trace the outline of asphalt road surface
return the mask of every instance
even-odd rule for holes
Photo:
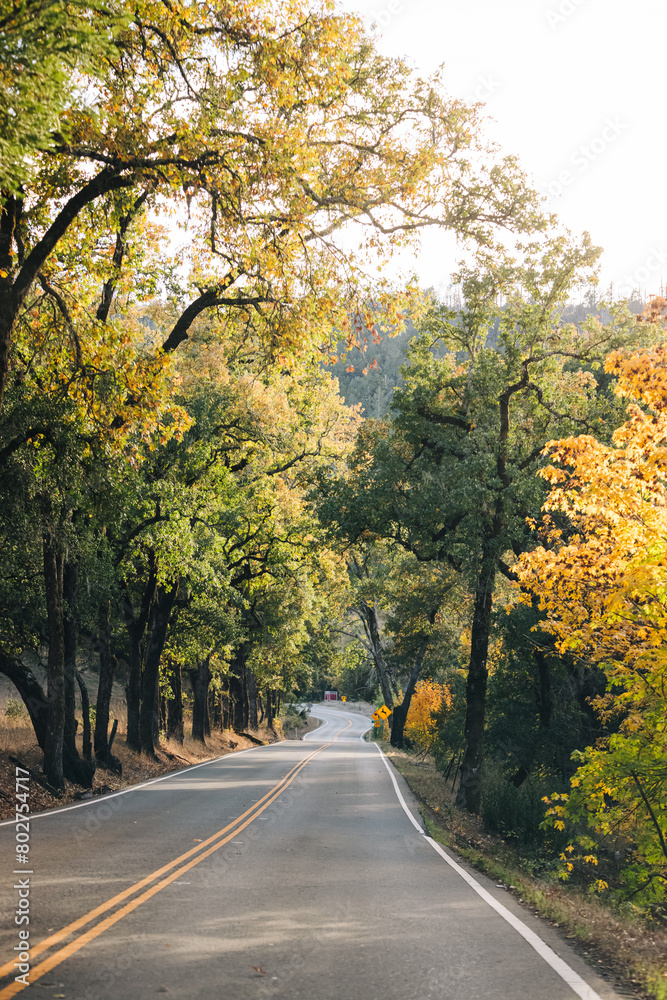
[[[620,995],[581,960],[556,931],[532,916],[508,892],[462,866],[425,835],[415,803],[402,780],[374,746],[361,740],[371,721],[343,707],[313,707],[323,724],[303,741],[291,741],[237,753],[111,796],[32,817],[27,865],[18,861],[16,824],[0,824],[2,861],[1,1000],[13,996],[91,1000],[150,1000],[162,994],[185,1000],[423,1000],[616,1000]],[[17,979],[29,929],[29,987]],[[15,924],[27,911],[30,924]]]

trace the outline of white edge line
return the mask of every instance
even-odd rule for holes
[[[264,746],[253,746],[240,751],[235,751],[176,771],[172,771],[160,776],[120,790],[112,793],[103,795],[77,803],[30,814],[24,818],[32,822],[36,819],[63,813],[74,809],[99,805],[111,799],[140,789],[161,781],[173,778],[198,768],[229,759],[235,758],[245,753],[265,749],[279,744],[268,744]],[[15,820],[0,821],[0,827],[16,824]]]
[[[492,908],[521,935],[524,939],[572,990],[582,1000],[603,1000],[600,996],[561,958],[536,934],[522,921],[479,884],[476,879],[461,867],[436,841],[426,834],[411,813],[400,790],[391,766],[381,748],[374,743],[381,756],[389,774],[400,804],[412,824],[429,844],[464,881]]]

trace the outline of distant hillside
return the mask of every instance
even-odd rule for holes
[[[335,365],[325,367],[339,380],[340,393],[347,405],[362,404],[364,417],[379,419],[388,412],[394,388],[402,385],[400,370],[405,361],[410,341],[418,331],[412,323],[408,323],[404,332],[394,336],[385,335],[378,344],[369,343],[364,353],[356,349],[349,352],[346,358]],[[602,324],[609,320],[608,313],[596,306],[592,296],[587,296],[584,302],[568,304],[563,315],[563,322],[580,323],[590,315],[596,315]],[[499,322],[496,322],[489,332],[486,343],[488,347],[496,347]],[[629,303],[630,310],[638,315],[647,304],[643,301],[634,300]],[[340,352],[345,349],[342,341],[339,346]],[[347,371],[347,367],[353,367],[355,371]]]

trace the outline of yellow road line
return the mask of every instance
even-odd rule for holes
[[[283,778],[262,797],[231,823],[199,844],[100,905],[44,940],[31,949],[31,958],[35,958],[98,916],[140,890],[177,865],[203,850],[210,844],[235,827],[243,819],[277,790],[304,761],[297,763]],[[0,967],[0,978],[14,971],[13,959]]]
[[[347,725],[336,734],[332,742],[337,742],[338,738],[345,729],[351,727],[351,720],[348,720]]]
[[[194,854],[198,855],[117,911],[88,930],[35,967],[31,969],[29,978],[31,984],[139,906],[173,881],[223,846],[255,820],[292,782],[303,767],[318,754],[336,741],[342,729],[330,743],[324,744],[294,766],[283,779],[251,807],[230,824],[198,845],[158,870],[43,941],[31,950],[31,959],[40,954],[114,906]],[[8,1000],[26,987],[23,983],[15,981],[0,991],[0,1000]],[[0,967],[0,976],[15,970],[13,960]],[[202,849],[216,841],[207,851]],[[231,830],[221,841],[220,836]],[[249,816],[240,826],[239,821]],[[352,724],[349,720],[345,729]]]

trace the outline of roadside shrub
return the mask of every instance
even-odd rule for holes
[[[308,719],[307,709],[290,703],[285,703],[282,708],[280,713],[279,720],[284,735],[288,736],[289,731],[293,733],[292,738],[296,737],[300,728],[307,723]]]
[[[484,770],[481,813],[485,828],[490,832],[523,845],[538,848],[548,848],[560,854],[567,846],[568,838],[565,832],[553,828],[543,829],[546,809],[543,798],[552,793],[557,786],[565,790],[564,780],[540,770],[531,775],[518,787],[508,780],[499,766],[490,764]]]
[[[24,705],[22,701],[14,698],[9,698],[6,705],[5,714],[8,719],[17,721],[26,717],[27,713]]]
[[[437,731],[436,715],[442,709],[450,709],[452,702],[452,696],[449,687],[445,684],[439,684],[431,680],[417,682],[412,698],[405,725],[405,733],[418,752],[425,752],[432,748],[436,739]]]

